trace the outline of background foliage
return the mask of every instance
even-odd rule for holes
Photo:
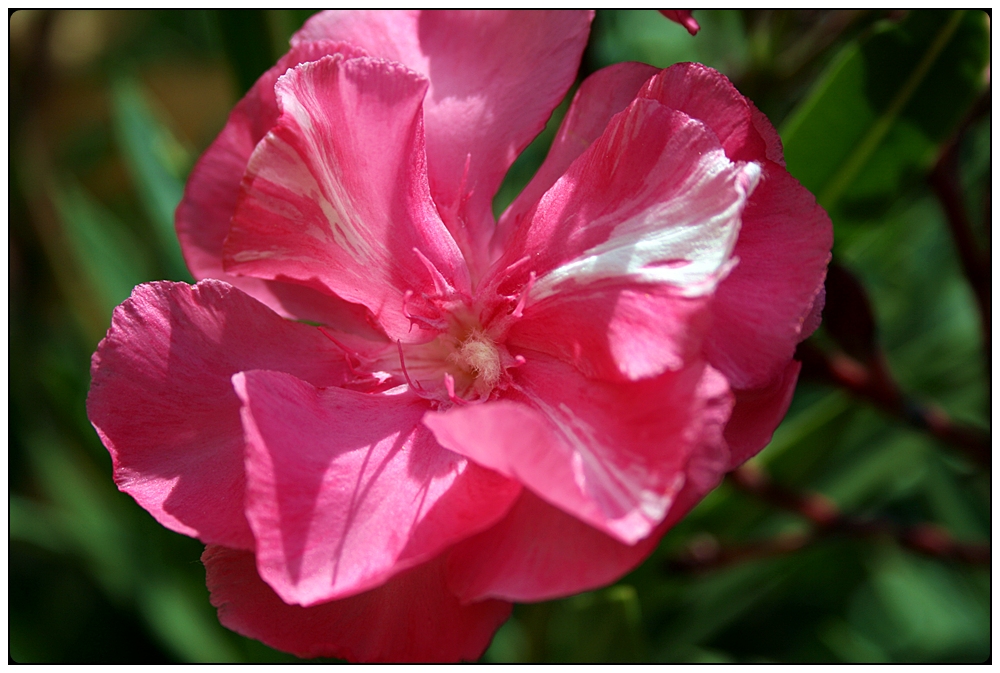
[[[990,187],[989,18],[981,12],[696,11],[703,30],[695,37],[651,11],[599,13],[580,75],[620,60],[641,60],[663,67],[682,60],[701,61],[723,71],[765,112],[783,135],[789,170],[815,193],[834,219],[836,239],[824,328],[799,350],[806,367],[792,408],[768,449],[728,480],[668,535],[649,561],[612,587],[549,603],[518,606],[485,655],[485,661],[852,662],[985,661],[990,655],[989,302]],[[190,280],[173,233],[173,213],[191,164],[220,130],[233,103],[286,48],[287,39],[310,13],[286,10],[219,12],[201,11],[21,11],[10,18],[9,446],[9,655],[22,662],[201,662],[295,660],[220,627],[208,600],[198,542],[167,531],[113,485],[109,457],[85,417],[89,358],[110,322],[111,310],[139,283],[155,279]],[[497,199],[498,212],[526,182],[542,158],[566,105],[517,162]]]

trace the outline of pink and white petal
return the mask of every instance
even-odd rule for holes
[[[691,454],[698,449],[709,426],[722,426],[731,409],[731,399],[725,379],[709,367],[699,365],[638,382],[605,382],[585,378],[571,366],[538,353],[524,352],[527,361],[515,371],[515,390],[508,391],[507,399],[427,414],[424,421],[442,445],[523,484],[542,499],[628,545],[647,537],[666,515],[685,480],[684,469]]]
[[[666,106],[684,113],[703,122],[715,133],[729,158],[734,161],[780,161],[781,153],[780,139],[765,117],[741,94],[724,75],[713,69],[697,63],[681,63],[667,68],[648,81],[639,93],[640,97],[656,100]]]
[[[398,60],[431,80],[424,107],[431,189],[442,216],[474,269],[484,270],[489,240],[493,233],[492,199],[512,162],[539,132],[574,80],[588,36],[593,12],[541,11],[485,11],[373,12],[328,12],[313,17],[293,39],[294,45],[314,39],[342,40],[359,46],[375,56]]]
[[[743,225],[734,253],[741,262],[717,288],[713,308],[714,322],[705,343],[705,353],[712,365],[724,373],[735,389],[746,389],[769,385],[777,377],[781,376],[797,345],[817,324],[816,307],[821,307],[821,294],[832,245],[832,227],[828,215],[815,201],[814,196],[783,169],[772,163],[760,185],[751,197],[743,214]]]
[[[468,275],[460,252],[438,215],[428,189],[420,112],[427,81],[401,65],[368,58],[349,59],[333,56],[292,68],[275,86],[282,113],[277,123],[258,145],[250,160],[223,253],[226,271],[274,279],[288,279],[326,289],[348,301],[365,305],[392,340],[414,338],[404,303],[407,292],[419,296],[440,294],[448,288],[469,292]]]
[[[351,312],[350,305],[337,298],[300,285],[231,275],[223,271],[222,256],[224,243],[236,205],[242,178],[254,148],[278,119],[279,113],[274,88],[277,79],[290,67],[335,53],[351,57],[364,55],[359,49],[342,43],[314,42],[295,47],[261,77],[231,113],[226,125],[192,170],[176,214],[176,229],[189,268],[196,279],[213,278],[224,280],[244,291],[286,317],[311,320],[333,326],[346,324],[343,311]]]
[[[725,429],[725,438],[731,452],[731,463],[727,469],[734,469],[758,453],[770,442],[775,430],[785,415],[792,400],[801,364],[796,361],[790,361],[783,373],[768,386],[750,390],[733,390],[735,402],[730,420]]]
[[[448,589],[444,558],[438,558],[402,573],[376,589],[352,597],[307,608],[285,604],[257,574],[253,553],[209,545],[202,556],[206,571],[206,582],[221,623],[242,635],[259,640],[272,647],[306,658],[322,656],[343,658],[356,662],[449,662],[478,659],[488,646],[494,633],[510,615],[512,604],[491,599],[463,606]]]
[[[370,394],[335,388],[318,389],[294,377],[279,372],[251,371],[235,375],[232,382],[243,404],[241,412],[246,440],[247,516],[257,542],[256,550],[259,574],[286,603],[309,606],[357,594],[380,585],[400,571],[428,560],[455,542],[491,526],[507,512],[521,490],[520,485],[439,446],[420,420],[428,408],[425,400],[412,394]]]
[[[497,525],[456,545],[449,554],[449,584],[464,602],[491,598],[518,601],[550,600],[603,586],[618,579],[641,563],[655,548],[662,536],[695,506],[720,481],[730,462],[729,452],[722,438],[722,426],[725,422],[725,407],[716,406],[703,426],[697,448],[686,462],[684,486],[671,504],[665,517],[648,536],[631,545],[624,544],[554,507],[526,489],[507,516]],[[706,390],[718,385],[719,374],[711,372],[701,384]]]
[[[575,159],[583,153],[604,131],[613,116],[623,111],[635,98],[642,85],[659,71],[653,66],[634,62],[625,62],[603,68],[587,78],[577,91],[543,163],[529,183],[499,218],[491,246],[495,256],[499,256],[506,244],[507,239],[542,196],[566,171]]]
[[[725,76],[700,64],[675,64],[650,80],[639,93],[705,122],[720,139],[729,158],[735,161],[759,161],[764,173],[743,212],[741,231],[733,254],[741,262],[719,286],[714,309],[715,324],[707,346],[709,361],[729,378],[735,388],[744,389],[767,385],[781,375],[797,344],[815,328],[818,309],[822,307],[821,290],[832,241],[832,228],[828,217],[809,192],[785,171],[780,139],[765,116],[735,89]]]
[[[514,323],[507,337],[507,344],[545,353],[572,365],[585,376],[609,380],[637,380],[656,376],[667,370],[678,370],[700,356],[703,337],[709,326],[710,297],[686,297],[668,285],[612,285],[601,287],[586,286],[563,290],[528,307],[520,320]]]
[[[486,285],[502,295],[518,294],[528,283],[533,272],[538,277],[528,292],[528,305],[569,288],[606,281],[670,285],[686,296],[708,295],[732,267],[731,253],[739,231],[742,209],[759,176],[758,164],[734,164],[726,157],[714,134],[700,122],[650,99],[637,99],[623,112],[613,118],[605,131],[551,188],[515,232]]]
[[[87,408],[89,418],[112,456],[116,484],[169,529],[210,542],[252,550],[254,541],[244,514],[244,440],[239,414],[240,405],[229,378],[242,369],[263,368],[288,371],[317,385],[346,384],[354,378],[344,353],[315,328],[282,319],[270,309],[225,282],[206,279],[193,287],[182,283],[159,282],[137,287],[130,298],[115,310],[110,329],[93,357]]]

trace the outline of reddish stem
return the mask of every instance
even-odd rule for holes
[[[704,570],[756,559],[780,556],[798,551],[822,539],[837,535],[866,539],[881,537],[891,538],[904,547],[935,558],[960,561],[980,565],[990,565],[991,551],[989,544],[973,544],[956,541],[946,529],[932,523],[923,523],[907,527],[884,518],[864,518],[844,515],[830,499],[820,493],[799,493],[774,483],[764,471],[752,465],[744,465],[729,475],[730,480],[737,488],[779,508],[796,513],[813,523],[813,530],[732,546],[720,546],[714,537],[708,535],[695,537],[684,554],[669,561],[669,567],[678,570]]]
[[[845,388],[858,398],[868,401],[886,413],[905,422],[915,428],[926,431],[942,441],[961,450],[978,465],[987,469],[991,467],[991,443],[989,433],[975,428],[957,423],[941,408],[932,404],[922,404],[903,394],[892,377],[881,353],[876,353],[868,363],[861,363],[840,350],[834,349],[826,353],[810,341],[801,344],[795,356],[803,362],[803,374],[835,386]]]

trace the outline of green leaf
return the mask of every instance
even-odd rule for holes
[[[153,627],[157,635],[181,660],[194,663],[227,663],[240,661],[240,656],[233,646],[229,643],[224,629],[214,617],[212,609],[206,609],[209,593],[204,590],[194,590],[180,578],[172,577],[165,571],[158,576],[149,578],[140,587],[140,608],[144,616]]]
[[[133,233],[102,205],[79,186],[67,177],[60,182],[53,182],[52,196],[73,256],[73,263],[82,270],[89,284],[99,296],[108,316],[113,308],[129,296],[135,285],[147,281],[152,277],[149,260]]]
[[[858,220],[883,213],[905,188],[924,175],[936,157],[938,148],[951,134],[986,83],[983,72],[989,57],[988,31],[984,13],[975,11],[912,11],[898,26],[885,22],[866,40],[849,44],[814,85],[811,93],[792,115],[782,131],[788,170],[816,195],[820,203],[833,213]]]
[[[277,61],[278,55],[272,45],[272,31],[265,10],[214,10],[214,15],[229,62],[234,71],[241,96],[250,89],[259,77]]]
[[[185,174],[191,163],[191,156],[154,113],[138,81],[130,77],[120,77],[112,83],[113,116],[117,138],[142,204],[153,227],[165,272],[170,279],[192,281],[183,259],[174,227],[174,213],[183,193],[183,182],[180,176]]]
[[[593,27],[592,52],[596,68],[623,61],[638,61],[664,68],[679,62],[694,61],[707,65],[733,76],[743,72],[749,64],[751,47],[740,12],[733,10],[696,11],[694,16],[702,27],[697,36],[692,36],[682,27],[666,19],[654,10],[604,10],[597,13]]]
[[[556,616],[550,622],[547,643],[549,660],[563,662],[632,662],[644,660],[645,650],[640,609],[636,589],[631,585],[619,584],[600,591],[580,594],[559,603]]]

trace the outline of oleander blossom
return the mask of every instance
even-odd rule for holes
[[[119,307],[93,361],[88,414],[113,459],[115,482],[166,527],[204,541],[207,584],[224,626],[300,656],[336,656],[358,661],[424,661],[476,659],[517,602],[565,596],[613,582],[649,555],[663,534],[731,470],[764,447],[787,408],[799,369],[793,349],[817,325],[832,231],[826,214],[784,168],[780,142],[768,120],[719,73],[695,63],[663,69],[627,62],[598,71],[581,84],[539,173],[496,222],[490,209],[493,197],[517,154],[538,134],[575,79],[591,20],[590,12],[348,12],[317,14],[293,38],[290,52],[254,85],[193,171],[177,213],[178,234],[197,285],[163,282],[142,285]]]

